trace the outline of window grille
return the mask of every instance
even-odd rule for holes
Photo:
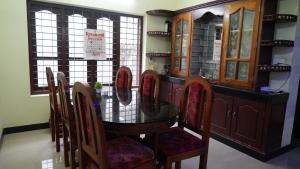
[[[57,72],[61,71],[65,73],[67,80],[71,86],[77,81],[85,81],[93,85],[98,81],[104,84],[104,86],[113,86],[117,69],[123,65],[127,66],[131,69],[133,76],[133,82],[132,86],[138,86],[141,67],[141,56],[142,26],[143,18],[138,16],[76,7],[33,1],[28,1],[28,14],[30,70],[31,94],[47,93],[46,67],[51,67],[55,77],[55,82]],[[99,29],[105,31],[105,36],[106,60],[84,60],[84,44],[83,37],[85,28],[92,29]]]

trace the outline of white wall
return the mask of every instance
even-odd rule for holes
[[[294,41],[295,40],[296,32],[296,23],[277,23],[275,29],[275,39],[279,39],[290,40]],[[271,88],[276,90],[280,88],[280,89],[284,91],[289,92],[289,73],[277,73],[275,72],[270,74],[270,86]],[[278,61],[283,62],[290,65],[292,64],[292,61],[294,52],[294,48],[274,48],[273,51],[273,64],[277,63]],[[278,3],[277,13],[286,14],[291,14],[298,15],[299,5],[299,0],[287,0],[281,1],[279,0]]]
[[[293,14],[298,15],[298,20],[296,24],[290,25],[281,25],[277,30],[276,36],[279,38],[285,38],[291,40],[295,40],[294,48],[285,49],[280,52],[278,48],[275,52],[275,58],[280,57],[286,59],[287,63],[292,65],[292,69],[289,81],[289,83],[284,86],[284,90],[288,91],[290,95],[288,100],[285,119],[283,135],[282,142],[282,147],[291,143],[292,130],[293,128],[295,114],[298,89],[300,74],[300,59],[299,55],[300,51],[300,15],[299,17],[300,11],[300,4],[299,0],[286,0],[284,1],[280,1],[278,10],[282,13],[289,13]],[[281,78],[286,80],[286,76]]]

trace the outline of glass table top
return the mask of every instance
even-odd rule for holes
[[[94,101],[94,106],[98,109],[97,113],[101,114],[102,120],[105,122],[118,123],[151,123],[168,121],[176,119],[179,110],[174,106],[166,102],[155,100],[154,98],[142,96],[139,94],[137,89],[127,90],[119,90],[113,87],[111,87],[102,91],[101,94],[97,94],[97,100]]]

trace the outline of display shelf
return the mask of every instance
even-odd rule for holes
[[[145,12],[149,15],[159,16],[170,17],[174,16],[175,12],[170,10],[167,10],[160,9],[156,10],[150,10]]]
[[[259,71],[263,71],[276,72],[290,72],[291,70],[291,66],[289,65],[259,65],[257,66]]]
[[[261,42],[261,46],[274,47],[293,47],[294,45],[294,41],[288,40],[262,40]]]
[[[269,21],[276,22],[282,22],[286,23],[291,22],[297,22],[297,15],[285,14],[274,14],[272,15],[264,15],[263,20],[265,22],[271,22]]]
[[[148,57],[152,57],[150,58],[155,57],[169,57],[172,55],[170,53],[166,52],[150,52],[146,53],[147,58]]]
[[[170,37],[171,36],[171,32],[159,31],[149,31],[148,30],[147,35],[153,36],[157,36]]]

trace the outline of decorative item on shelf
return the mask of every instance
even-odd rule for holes
[[[159,31],[148,31],[147,34],[153,36],[163,36],[170,37],[171,36],[171,32]]]
[[[261,42],[261,46],[274,47],[293,47],[294,45],[294,41],[288,40],[262,40]]]
[[[165,21],[165,32],[171,33],[172,27],[172,22],[170,21]]]
[[[290,72],[291,70],[291,66],[287,64],[279,63],[272,65],[258,65],[257,68],[258,66],[258,70],[263,71],[282,72]]]
[[[101,94],[101,90],[103,86],[102,83],[98,82],[96,82],[94,87],[96,91],[97,94]]]
[[[169,57],[172,55],[168,52],[150,52],[145,54],[147,55],[145,56],[150,57]]]
[[[285,14],[273,14],[271,15],[266,15],[263,17],[263,21],[269,21],[284,22],[297,22],[297,15]]]

